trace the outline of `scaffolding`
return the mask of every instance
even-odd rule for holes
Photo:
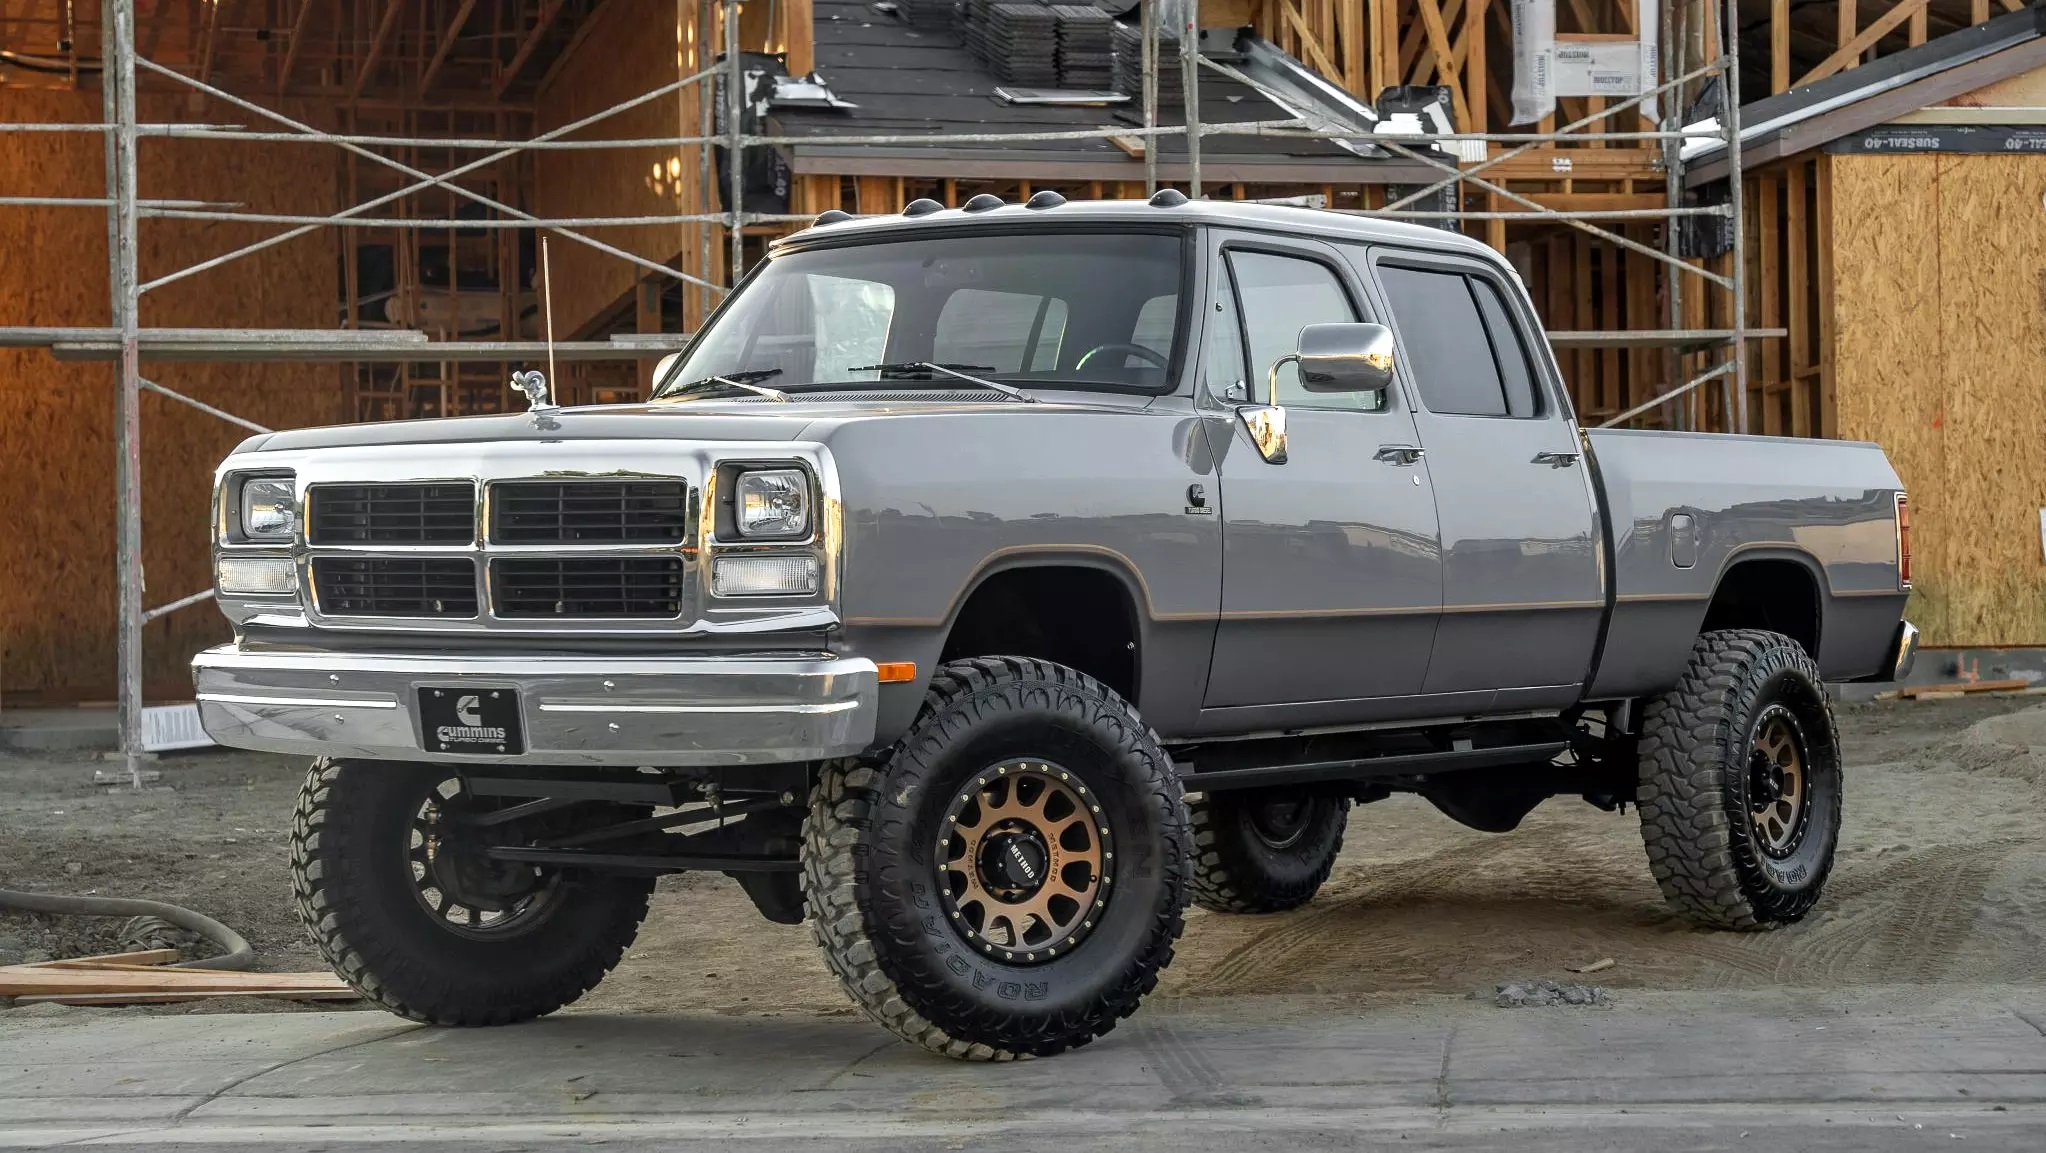
[[[103,0],[103,120],[84,124],[0,123],[0,132],[76,132],[104,139],[106,193],[101,197],[0,196],[0,207],[102,208],[107,214],[112,323],[104,327],[0,327],[0,347],[42,347],[61,359],[111,359],[118,363],[115,411],[118,741],[133,785],[142,784],[143,625],[212,598],[207,589],[150,608],[145,602],[142,567],[140,395],[147,390],[258,434],[272,430],[147,379],[141,360],[395,362],[642,360],[682,349],[686,334],[649,334],[598,341],[430,341],[422,331],[141,328],[143,294],[324,227],[424,229],[448,227],[448,220],[370,215],[378,208],[435,187],[499,214],[459,227],[540,230],[700,291],[703,311],[731,288],[591,237],[588,229],[634,225],[703,224],[699,268],[710,271],[714,230],[726,231],[731,284],[742,277],[747,225],[808,225],[813,215],[744,212],[744,151],[815,141],[743,131],[745,66],[739,47],[738,0],[698,0],[697,44],[712,44],[714,23],[722,23],[722,62],[524,140],[328,132],[138,54],[135,0]],[[1145,193],[1160,189],[1157,139],[1185,137],[1187,196],[1202,198],[1201,141],[1209,136],[1271,136],[1363,143],[1441,173],[1435,183],[1358,214],[1424,221],[1549,221],[1566,225],[1666,265],[1668,330],[1575,334],[1583,344],[1651,346],[1677,351],[1729,350],[1725,359],[1600,424],[1608,428],[1685,400],[1708,382],[1727,378],[1725,424],[1736,433],[1748,429],[1748,341],[1784,333],[1748,326],[1739,105],[1739,38],[1730,34],[1719,53],[1632,97],[1547,132],[1391,135],[1297,111],[1291,119],[1215,125],[1200,122],[1201,70],[1213,70],[1293,111],[1290,100],[1199,50],[1199,0],[1180,0],[1173,12],[1186,124],[1159,124],[1160,11],[1153,1],[1142,4],[1141,127],[946,136],[944,144],[1142,139]],[[139,197],[137,143],[145,137],[330,145],[399,173],[412,183],[325,216],[238,211],[239,205]],[[700,194],[713,197],[711,146],[727,150],[724,210],[636,216],[540,217],[455,182],[515,154],[548,150],[698,147]],[[1586,128],[1658,99],[1662,112],[1654,131],[1596,133],[1600,140],[1652,141],[1662,145],[1667,202],[1663,208],[1560,211],[1485,178],[1484,173],[1537,147],[1587,138]],[[287,230],[145,282],[138,262],[138,222],[147,218],[283,225]],[[631,109],[721,77],[724,131],[714,131],[712,100],[700,100],[697,133],[667,137],[585,140],[562,139]],[[251,132],[239,126],[139,122],[136,81],[146,72],[282,127]],[[1689,139],[1722,142],[1728,170],[1727,204],[1684,205],[1682,144]],[[1731,221],[1730,271],[1723,275],[1681,256],[1675,222],[1695,216]],[[1685,331],[1679,308],[1685,275],[1730,295],[1730,328]],[[1718,123],[1685,128],[1678,110],[1685,91],[1717,76],[1724,96]],[[485,153],[435,175],[376,150],[422,148]],[[1599,227],[1593,220],[1667,220],[1662,250]],[[1435,146],[1460,140],[1508,147],[1466,166]],[[928,135],[842,135],[832,144],[931,145]],[[1466,189],[1520,206],[1513,212],[1462,210]],[[1408,207],[1452,188],[1459,208],[1437,211]],[[1705,0],[1723,7],[1723,29],[1739,28],[1737,0]],[[1662,44],[1674,44],[1673,9],[1665,4]]]

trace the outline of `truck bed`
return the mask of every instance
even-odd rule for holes
[[[1586,430],[1603,492],[1611,540],[1613,609],[1603,652],[1589,694],[1593,698],[1624,697],[1659,690],[1656,680],[1682,664],[1724,574],[1736,564],[1770,559],[1799,565],[1814,577],[1824,612],[1817,659],[1828,679],[1855,679],[1878,671],[1908,591],[1899,588],[1894,496],[1902,485],[1877,444],[1665,431]],[[1686,515],[1692,523],[1688,542],[1680,526]]]

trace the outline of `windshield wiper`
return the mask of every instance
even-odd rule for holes
[[[942,363],[922,361],[906,361],[854,367],[848,371],[877,371],[884,380],[913,372],[925,374],[940,373],[988,388],[1025,403],[1039,403],[1038,398],[1019,388],[973,375],[961,370],[994,371],[993,366]]]
[[[754,382],[783,374],[781,368],[766,368],[711,376],[659,393],[659,398],[666,399],[707,391],[714,386],[724,386],[752,393],[782,403],[790,401],[788,394],[779,390],[758,385]]]

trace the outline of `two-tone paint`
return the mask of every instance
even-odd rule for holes
[[[600,659],[742,660],[800,653],[859,664],[860,743],[882,748],[910,724],[953,626],[985,580],[1018,567],[1072,567],[1108,574],[1122,590],[1134,628],[1137,706],[1168,742],[1562,711],[1585,701],[1642,697],[1674,684],[1725,580],[1752,561],[1796,565],[1817,600],[1816,655],[1829,678],[1878,677],[1894,662],[1905,589],[1898,577],[1895,474],[1876,445],[1669,433],[1581,432],[1517,275],[1491,249],[1445,232],[1328,213],[1242,205],[1113,203],[867,220],[814,228],[776,247],[777,256],[815,244],[862,244],[960,229],[1178,228],[1189,240],[1182,334],[1169,385],[1156,396],[1040,391],[1037,404],[932,393],[869,399],[717,399],[274,433],[243,444],[220,473],[288,468],[303,487],[321,480],[629,474],[682,477],[702,503],[690,541],[690,609],[671,621],[533,626],[514,621],[333,623],[301,604],[223,604],[242,632],[236,646],[199,657],[201,681],[236,655],[304,652],[311,663],[440,654],[435,676],[458,674],[465,654],[509,677],[503,662]],[[1286,463],[1268,463],[1235,413],[1242,396],[1202,372],[1223,254],[1233,246],[1307,253],[1339,274],[1361,320],[1393,324],[1378,266],[1389,259],[1469,268],[1501,285],[1537,367],[1544,411],[1530,418],[1459,417],[1429,412],[1402,363],[1382,411],[1289,410]],[[720,460],[799,460],[815,474],[823,513],[817,545],[831,573],[818,597],[726,604],[709,594],[706,537]],[[775,760],[771,749],[722,748],[668,764]],[[915,663],[915,679],[874,685],[873,665]],[[257,747],[315,748],[330,735],[308,731]],[[640,741],[609,763],[661,763]],[[785,760],[854,750],[785,744]],[[563,762],[605,759],[602,734]],[[719,701],[744,706],[742,685],[725,681]],[[263,691],[237,667],[238,695]],[[215,735],[248,744],[247,726]],[[643,706],[663,690],[638,681]]]

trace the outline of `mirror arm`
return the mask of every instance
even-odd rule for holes
[[[1277,382],[1280,369],[1289,364],[1297,364],[1301,362],[1301,356],[1297,352],[1283,355],[1275,360],[1267,371],[1267,391],[1265,404],[1277,405]]]

